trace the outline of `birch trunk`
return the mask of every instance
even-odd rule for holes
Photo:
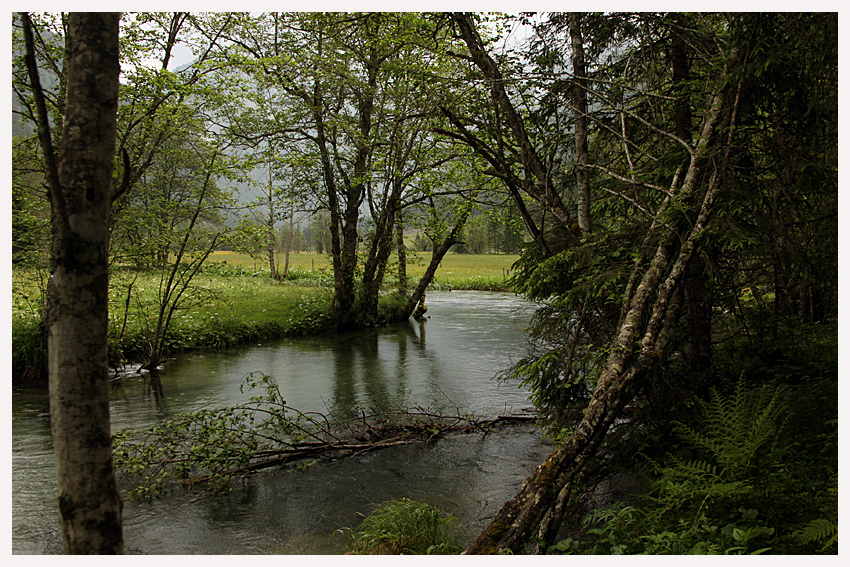
[[[116,139],[116,115],[118,98],[119,54],[117,13],[71,13],[68,17],[65,67],[68,79],[67,96],[61,147],[56,165],[48,158],[47,172],[53,231],[51,274],[48,286],[48,353],[50,416],[58,481],[58,498],[64,549],[67,554],[123,553],[121,514],[122,504],[117,490],[112,463],[107,355],[108,299],[108,231],[110,207],[115,193],[112,182]],[[46,154],[52,154],[47,114],[39,112],[40,139]],[[42,97],[29,37],[30,78],[36,98]],[[30,18],[24,14],[25,28]]]

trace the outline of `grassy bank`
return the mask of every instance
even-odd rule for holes
[[[192,296],[174,318],[165,348],[170,354],[192,349],[218,348],[274,338],[320,333],[329,329],[333,277],[329,256],[313,254],[293,254],[290,258],[290,277],[280,282],[271,281],[268,266],[247,256],[228,252],[215,252],[202,272],[194,279]],[[160,274],[117,269],[111,275],[109,299],[110,307],[109,355],[112,364],[140,361],[148,349],[148,338],[156,322]],[[14,380],[43,380],[46,364],[46,345],[39,327],[44,276],[32,271],[14,269],[12,279],[12,367]],[[430,289],[506,290],[508,271],[516,256],[447,255]],[[423,273],[431,254],[411,254],[408,274],[413,282]],[[389,279],[385,284],[390,290],[396,286],[397,280]]]

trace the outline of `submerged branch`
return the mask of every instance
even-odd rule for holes
[[[113,442],[115,467],[123,479],[133,483],[128,496],[147,498],[160,494],[172,480],[191,486],[203,483],[211,490],[228,491],[234,478],[267,468],[293,466],[311,459],[336,459],[391,447],[430,441],[448,434],[477,431],[486,432],[495,424],[534,421],[534,416],[500,416],[491,420],[478,420],[473,417],[418,408],[401,411],[364,414],[348,419],[331,420],[321,413],[298,411],[286,405],[273,378],[265,375],[251,374],[246,377],[243,387],[265,389],[265,395],[253,397],[246,404],[198,411],[166,420],[144,432],[122,431],[115,434]]]

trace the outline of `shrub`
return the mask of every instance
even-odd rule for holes
[[[46,338],[36,319],[20,317],[12,317],[12,375],[23,381],[44,381],[47,376],[47,351]]]
[[[439,510],[427,504],[403,498],[401,500],[389,501],[376,507],[364,520],[356,532],[347,527],[342,530],[348,537],[349,552],[353,554],[450,554],[460,552],[462,548],[457,544],[458,533],[452,524],[455,518],[441,514]]]

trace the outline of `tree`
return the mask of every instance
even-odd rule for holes
[[[549,347],[520,366],[548,415],[565,408],[556,393],[586,394],[586,403],[575,422],[562,414],[558,433],[565,441],[524,483],[517,496],[507,503],[467,552],[522,551],[530,540],[538,540],[541,551],[551,544],[579,480],[625,406],[647,389],[659,396],[684,387],[695,393],[706,386],[700,370],[701,347],[710,361],[712,334],[703,335],[688,346],[680,321],[704,328],[703,314],[716,307],[717,291],[698,287],[712,281],[704,276],[707,267],[716,271],[715,248],[723,243],[723,212],[740,210],[735,187],[755,183],[757,158],[743,149],[770,147],[755,132],[783,132],[787,128],[780,119],[767,128],[750,128],[750,122],[771,113],[754,112],[750,98],[763,68],[771,68],[770,45],[787,30],[795,29],[793,45],[825,43],[814,36],[796,44],[801,28],[767,18],[700,16],[688,20],[667,15],[621,14],[561,18],[571,25],[559,28],[572,36],[573,48],[590,45],[608,60],[582,73],[574,59],[574,75],[564,74],[564,66],[533,78],[539,101],[557,100],[557,93],[566,93],[574,103],[578,86],[594,101],[587,106],[588,134],[596,149],[584,165],[600,176],[593,200],[594,226],[591,237],[579,240],[566,199],[553,182],[563,178],[547,144],[556,134],[546,135],[559,120],[557,103],[518,111],[529,91],[521,86],[523,65],[510,66],[490,55],[472,14],[453,14],[452,20],[468,48],[467,53],[490,88],[491,116],[501,115],[489,132],[476,121],[445,108],[453,127],[444,134],[467,143],[489,162],[514,199],[537,246],[526,249],[516,277],[522,291],[550,302],[542,317],[550,318]],[[532,199],[559,225],[561,241],[551,241],[518,195]],[[829,179],[833,153],[826,149],[827,160],[808,158]],[[575,33],[579,21],[594,35],[579,40]],[[740,292],[740,287],[718,288],[726,298]],[[817,64],[832,78],[835,69],[821,59]],[[826,94],[835,95],[825,84],[809,80]],[[823,116],[826,109],[810,102],[808,108]],[[774,273],[781,273],[781,263],[774,263]]]
[[[559,128],[540,128],[536,122],[527,127],[526,120],[536,115],[531,108],[521,113],[511,99],[512,91],[528,107],[534,107],[539,93],[537,88],[525,89],[522,82],[506,80],[502,66],[486,51],[489,41],[480,34],[476,24],[477,16],[467,13],[451,14],[452,22],[466,46],[468,59],[483,76],[489,88],[485,99],[480,101],[478,106],[487,118],[465,116],[451,105],[441,106],[441,110],[451,124],[453,129],[439,128],[435,131],[467,144],[490,164],[488,174],[500,179],[521,215],[530,235],[543,254],[550,255],[550,248],[544,228],[545,214],[551,215],[558,226],[570,229],[574,226],[574,214],[567,205],[556,185],[557,180],[553,160],[558,156],[562,135]],[[572,230],[562,231],[557,235],[569,246],[577,245],[578,237]],[[534,218],[529,202],[546,212]],[[505,66],[516,66],[509,60]]]
[[[119,43],[123,79],[119,85],[117,158],[127,173],[122,182],[122,194],[116,197],[109,231],[121,236],[110,241],[112,259],[135,253],[134,260],[140,261],[139,250],[145,243],[128,239],[139,227],[131,214],[121,214],[126,204],[121,197],[130,193],[152,165],[161,151],[168,148],[171,137],[183,135],[183,126],[195,120],[196,116],[209,112],[232,88],[225,78],[217,78],[218,85],[211,85],[207,80],[210,70],[207,60],[220,32],[216,29],[209,30],[209,35],[187,33],[193,24],[193,16],[182,12],[170,13],[127,13],[120,22]],[[67,27],[67,14],[30,14],[34,54],[42,76],[45,110],[53,127],[51,131],[54,147],[60,147],[67,89],[67,73],[63,61]],[[17,54],[13,59],[13,112],[21,121],[15,129],[25,135],[38,120],[35,102],[30,93],[27,68]],[[174,48],[181,43],[193,49],[199,55],[192,64],[169,72]],[[23,53],[22,40],[13,20],[13,53]],[[46,171],[42,157],[34,154],[32,162],[37,172]],[[47,197],[38,191],[32,191],[32,198]],[[21,180],[21,168],[16,167],[15,178]],[[119,226],[124,219],[130,224],[126,227]],[[120,249],[129,243],[131,250]],[[30,147],[23,140],[20,147]]]
[[[308,236],[308,245],[314,247],[316,254],[322,254],[329,250],[330,231],[329,230],[329,214],[325,211],[320,211],[312,215],[306,231]]]
[[[210,62],[211,55],[220,38],[221,30],[228,25],[229,17],[225,17],[218,28],[200,30],[194,15],[182,12],[142,12],[129,14],[123,19],[121,34],[121,57],[125,66],[119,110],[118,154],[129,163],[132,174],[127,188],[132,188],[154,162],[159,151],[172,135],[181,135],[184,123],[215,111],[227,96],[238,96],[233,77],[215,76],[214,81],[209,80],[215,68]],[[197,58],[189,64],[170,72],[174,50],[180,44],[192,49]]]
[[[175,153],[161,154],[157,160],[161,165],[152,167],[149,173],[164,172],[164,179],[159,179],[161,194],[166,197],[156,202],[154,210],[164,215],[167,225],[161,233],[160,247],[164,252],[158,265],[162,270],[153,325],[149,325],[148,352],[143,368],[153,371],[161,364],[166,353],[165,344],[173,319],[192,302],[204,299],[204,290],[192,285],[193,280],[210,254],[215,250],[228,230],[224,224],[221,213],[222,203],[226,198],[217,185],[219,179],[227,174],[220,148],[207,143],[202,139],[189,138]],[[171,198],[177,194],[183,202],[179,208],[174,207]],[[175,213],[181,217],[174,222],[169,217]]]
[[[106,338],[107,334],[109,213],[113,201],[125,187],[113,187],[119,76],[119,13],[72,13],[67,16],[66,56],[63,67],[67,80],[61,146],[56,160],[49,119],[39,79],[29,14],[22,15],[27,47],[27,65],[37,112],[39,137],[45,156],[53,232],[47,318],[51,428],[56,456],[60,514],[65,553],[122,553],[121,501],[116,486],[112,463]]]
[[[50,220],[49,205],[44,194],[43,162],[38,154],[37,145],[39,140],[31,138],[17,138],[13,140],[12,167],[12,263],[42,268],[46,268],[50,237]]]
[[[572,54],[573,72],[575,79],[573,94],[575,108],[574,115],[577,191],[577,219],[580,231],[584,234],[591,234],[590,203],[590,192],[588,174],[586,166],[588,161],[587,132],[587,98],[585,84],[586,69],[583,43],[580,26],[580,15],[576,13],[569,13],[569,25],[572,48]]]
[[[395,222],[402,210],[434,194],[433,187],[420,179],[457,156],[441,152],[428,127],[435,113],[424,88],[440,59],[418,46],[423,38],[444,33],[420,15],[391,13],[353,14],[270,14],[238,19],[225,35],[232,48],[221,54],[223,62],[247,74],[261,91],[278,100],[269,107],[288,109],[285,118],[257,119],[252,122],[262,128],[254,133],[256,140],[271,141],[291,162],[311,166],[321,177],[309,186],[317,188],[315,209],[329,211],[330,247],[334,270],[334,319],[338,328],[355,328],[377,324],[377,298],[396,235]],[[373,237],[364,240],[365,208],[374,227]]]

